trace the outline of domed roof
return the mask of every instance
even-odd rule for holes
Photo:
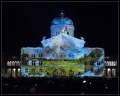
[[[73,25],[73,23],[71,19],[67,17],[61,18],[62,17],[58,17],[54,19],[53,20],[51,24],[54,25],[64,24]]]

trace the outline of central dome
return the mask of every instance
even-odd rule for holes
[[[62,17],[58,17],[54,19],[53,20],[51,24],[54,25],[65,24],[69,25],[73,25],[73,23],[71,19],[67,17],[61,18]]]

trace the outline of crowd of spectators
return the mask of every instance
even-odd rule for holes
[[[15,78],[11,77],[7,78],[2,77],[2,94],[118,94],[118,79],[117,77],[111,78],[92,77],[86,77],[82,78],[78,77],[63,77],[45,78],[29,77],[31,78],[25,77],[19,77]]]

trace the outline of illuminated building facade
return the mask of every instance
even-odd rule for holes
[[[109,56],[105,58],[105,77],[112,78],[110,77],[118,76],[118,70],[117,57],[113,56]]]
[[[5,70],[6,68],[5,72],[6,71],[5,73],[12,76],[13,77],[20,76],[20,68],[21,62],[20,58],[18,58],[14,56],[12,57],[10,57],[7,59],[6,66]]]
[[[96,47],[94,48],[84,47],[85,42],[83,37],[77,38],[74,37],[74,28],[75,30],[73,23],[71,19],[67,17],[64,17],[64,13],[62,11],[60,14],[60,17],[53,19],[50,27],[51,33],[51,38],[47,39],[46,40],[46,36],[43,36],[42,41],[41,40],[42,47],[34,47],[36,48],[30,47],[25,47],[21,48],[21,76],[26,76],[30,77],[34,76],[38,77],[51,76],[57,75],[58,76],[70,76],[71,74],[75,76],[100,76],[100,77],[104,75],[104,70],[105,66],[104,61],[104,50],[105,49]]]

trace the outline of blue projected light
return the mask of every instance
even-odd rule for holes
[[[52,25],[57,25],[64,24],[73,25],[73,23],[71,19],[67,17],[66,17],[62,19],[59,17],[58,17],[54,19],[53,18]]]

